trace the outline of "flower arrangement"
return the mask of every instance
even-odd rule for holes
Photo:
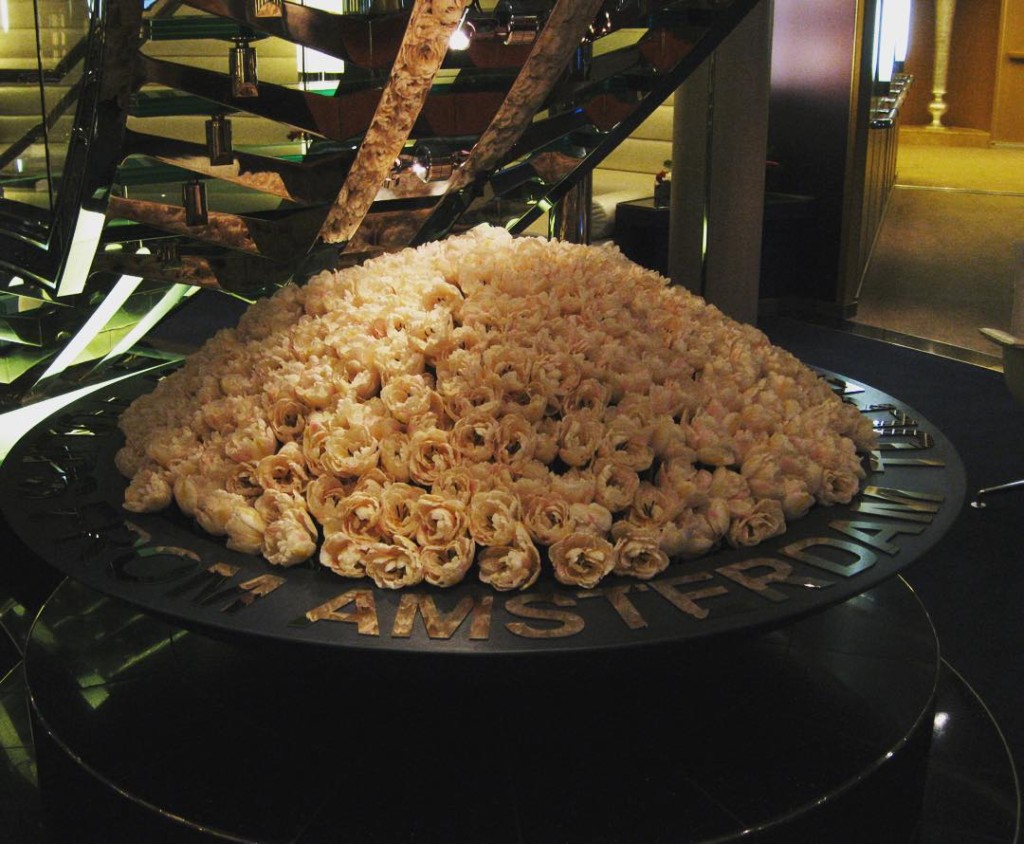
[[[129,479],[123,506],[134,511],[158,511],[173,504],[232,548],[286,567],[314,559],[343,578],[370,578],[380,587],[451,586],[471,574],[498,590],[526,589],[546,566],[561,583],[591,588],[611,573],[647,580],[667,568],[671,559],[704,555],[722,544],[747,547],[780,533],[814,506],[850,501],[864,475],[858,453],[875,443],[870,421],[836,397],[822,379],[755,329],[732,321],[699,298],[628,261],[612,246],[592,247],[510,236],[499,228],[480,227],[465,234],[311,278],[252,305],[235,328],[223,330],[121,415],[125,442],[115,461]]]

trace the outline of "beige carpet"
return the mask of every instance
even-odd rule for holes
[[[973,191],[1000,192],[1024,194],[1024,147],[953,147],[901,144],[898,151],[897,172],[897,184],[918,187],[934,187]]]
[[[1015,280],[1019,276],[1024,244],[1024,148],[937,147],[900,145],[897,181],[863,283],[854,322],[998,356],[1000,350],[977,331],[984,326],[1009,330]]]

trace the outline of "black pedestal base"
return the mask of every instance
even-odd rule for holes
[[[572,659],[356,661],[313,648],[266,649],[216,641],[181,630],[70,583],[52,597],[37,623],[26,655],[45,826],[51,840],[100,841],[381,841],[566,842],[749,841],[911,841],[920,825],[938,674],[937,650],[927,617],[906,585],[896,580],[842,605],[779,631],[701,646]]]

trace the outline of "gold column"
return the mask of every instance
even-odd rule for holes
[[[956,0],[935,0],[935,52],[932,89],[933,99],[928,108],[932,116],[931,128],[945,128],[941,119],[949,107],[945,100],[951,39],[956,4]]]

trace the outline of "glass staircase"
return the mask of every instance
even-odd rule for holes
[[[317,0],[315,7],[284,0],[106,0],[0,0],[0,407],[21,404],[147,364],[166,354],[144,340],[164,317],[194,294],[225,294],[251,301],[323,267],[338,267],[487,222],[520,232],[550,216],[550,232],[585,240],[585,228],[569,235],[590,172],[704,61],[759,0],[501,0],[494,6],[475,0]],[[455,34],[465,49],[426,50]]]

